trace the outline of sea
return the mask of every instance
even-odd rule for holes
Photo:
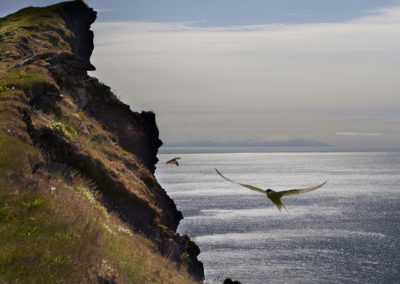
[[[156,178],[174,201],[184,217],[178,228],[178,232],[190,236],[200,248],[201,252],[198,258],[204,263],[206,283],[222,283],[226,277],[245,283],[400,283],[400,152],[247,152],[209,153],[204,149],[198,153],[191,153],[187,150],[175,151],[164,150],[158,157]],[[266,189],[282,190],[314,186],[328,180],[326,184],[317,190],[300,195],[284,197],[282,201],[288,210],[280,212],[274,204],[264,195],[223,179],[216,173],[215,168],[232,180]],[[166,165],[165,161],[180,156],[180,166]]]

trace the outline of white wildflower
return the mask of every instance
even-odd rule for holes
[[[133,235],[130,230],[121,226],[118,226],[118,231],[121,232],[125,233],[129,235]]]
[[[112,271],[116,271],[104,258],[102,261],[102,268],[106,270]]]
[[[114,234],[116,233],[114,232],[113,231],[108,224],[103,224],[103,226],[109,233]]]

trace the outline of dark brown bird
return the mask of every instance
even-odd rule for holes
[[[176,164],[174,165],[179,166],[179,164],[177,160],[181,158],[180,157],[176,157],[166,162],[166,164]]]
[[[328,181],[326,181],[319,185],[307,188],[297,189],[293,189],[281,191],[275,191],[271,189],[266,190],[249,185],[236,182],[227,178],[221,173],[216,169],[215,169],[218,174],[223,178],[228,181],[235,183],[251,190],[259,192],[266,195],[278,208],[281,211],[283,207],[286,211],[287,210],[285,206],[282,204],[281,199],[283,196],[287,196],[299,194],[307,192],[314,190],[323,186]]]

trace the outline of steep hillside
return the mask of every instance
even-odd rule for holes
[[[157,151],[161,145],[154,112],[132,112],[128,106],[118,100],[107,86],[87,74],[87,70],[95,70],[89,59],[93,49],[93,34],[89,27],[96,20],[96,13],[81,1],[70,1],[43,8],[28,7],[0,20],[0,281],[54,282],[54,280],[111,283],[189,283],[194,280],[200,281],[204,279],[203,265],[196,259],[200,249],[187,237],[178,235],[175,230],[183,216],[154,177]]]

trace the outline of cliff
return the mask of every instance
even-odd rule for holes
[[[81,1],[70,1],[43,8],[28,7],[0,20],[0,232],[10,232],[0,237],[0,246],[6,249],[0,254],[0,276],[0,282],[30,279],[41,281],[53,280],[113,283],[145,282],[188,283],[193,279],[200,281],[204,279],[203,265],[196,259],[200,249],[188,237],[177,234],[176,229],[183,216],[154,177],[158,149],[161,145],[154,112],[133,112],[112,93],[111,89],[86,73],[95,69],[89,60],[93,49],[93,33],[89,28],[96,18],[96,12]]]

